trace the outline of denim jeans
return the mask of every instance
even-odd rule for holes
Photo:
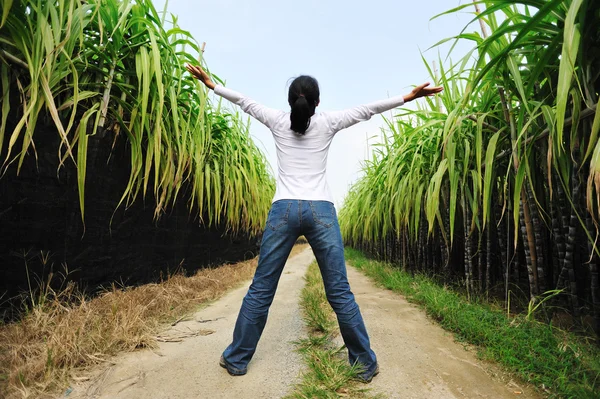
[[[269,308],[273,300],[280,276],[292,248],[300,235],[304,235],[312,248],[321,272],[328,301],[336,313],[342,337],[347,348],[350,364],[360,363],[364,370],[363,376],[368,377],[374,374],[377,367],[376,355],[370,347],[370,341],[360,311],[348,282],[344,256],[344,248],[334,205],[327,201],[280,200],[273,203],[269,213],[265,230],[263,235],[258,264],[252,283],[243,301],[236,323],[233,335],[233,341],[223,353],[223,357],[233,371],[243,375],[253,355],[267,320]]]

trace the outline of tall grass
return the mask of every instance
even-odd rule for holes
[[[61,166],[68,162],[76,164],[82,219],[85,212],[86,167],[87,154],[99,140],[126,140],[131,152],[131,170],[128,183],[122,194],[121,205],[126,206],[141,196],[153,195],[157,219],[183,192],[191,194],[189,199],[190,211],[197,212],[207,225],[222,223],[230,230],[256,232],[262,229],[275,183],[266,168],[265,158],[249,137],[247,125],[239,114],[230,112],[210,100],[204,88],[185,72],[184,63],[197,63],[202,50],[190,33],[179,28],[175,15],[171,27],[164,25],[150,0],[14,0],[0,3],[0,79],[2,83],[0,138],[1,173],[18,173],[26,156],[37,156],[35,145],[38,122],[43,115],[50,116],[61,142],[57,155]]]
[[[484,10],[475,12],[473,22],[479,21],[485,29],[470,31],[470,25],[454,37],[440,41],[470,41],[473,49],[456,63],[441,59],[439,74],[426,65],[435,81],[446,89],[437,99],[426,99],[413,110],[403,108],[388,123],[384,141],[364,168],[365,175],[350,191],[340,215],[341,228],[348,242],[384,259],[392,260],[411,270],[423,270],[463,281],[468,292],[501,293],[507,298],[509,291],[525,291],[533,302],[545,292],[564,289],[564,306],[575,316],[590,314],[595,317],[594,327],[600,334],[600,286],[598,276],[597,222],[600,210],[598,177],[600,116],[598,99],[600,92],[600,57],[596,49],[600,43],[597,22],[600,18],[600,5],[596,1],[580,0],[519,1],[492,0],[474,2]],[[474,8],[472,3],[467,3],[434,18]]]

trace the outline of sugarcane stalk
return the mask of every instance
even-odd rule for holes
[[[424,250],[423,229],[423,224],[421,223],[419,224],[418,235],[418,240],[417,245],[418,257],[417,270],[421,270],[425,267],[424,263]]]
[[[533,299],[538,292],[537,279],[537,269],[535,253],[535,240],[531,218],[524,187],[521,187],[520,198],[521,204],[519,211],[519,222],[521,226],[521,231],[524,237],[524,244],[530,288],[530,295]],[[512,150],[514,172],[517,175],[520,163],[517,152],[517,136],[513,111],[510,102],[507,101],[503,88],[499,87],[498,89],[505,118],[510,127]],[[524,183],[526,186],[527,182],[525,179]]]
[[[428,239],[427,239],[424,227],[424,223],[421,223],[421,245],[422,259],[423,265],[422,269],[426,272],[428,272],[429,265],[428,264],[428,253],[427,249],[428,245]],[[421,221],[424,221],[423,216],[421,213]]]
[[[575,243],[577,234],[577,230],[578,220],[576,208],[580,198],[580,184],[577,175],[576,168],[574,167],[571,175],[572,193],[572,200],[573,204],[570,217],[569,230],[567,237],[565,251],[565,256],[562,268],[557,283],[557,289],[559,289],[565,285],[568,289],[569,287],[571,308],[574,316],[578,316],[579,311],[578,306],[577,290],[574,272],[573,263]],[[568,285],[564,283],[568,281]]]
[[[497,227],[497,235],[498,245],[500,249],[501,255],[501,266],[502,270],[503,282],[505,285],[505,292],[507,287],[510,267],[509,266],[510,261],[508,257],[507,248],[509,246],[507,242],[507,235],[505,234],[510,228],[510,224],[507,225],[506,229],[503,228],[502,219],[502,215],[501,204],[496,200],[491,203],[495,204],[494,211],[494,217],[495,215],[494,223]],[[507,223],[510,218],[507,217]]]
[[[441,241],[442,268],[446,276],[451,276],[450,253],[451,251],[449,234],[450,232],[450,211],[448,206],[449,204],[448,197],[449,199],[449,185],[447,182],[443,187],[443,196],[442,194],[443,203],[446,205],[444,213],[444,209],[442,209],[442,214],[443,226],[440,227],[441,237]]]
[[[411,267],[411,271],[413,272],[417,271],[419,267],[418,256],[419,255],[418,248],[418,238],[416,239],[411,241],[412,250],[411,251],[412,258]]]
[[[529,280],[530,299],[534,299],[538,295],[536,279],[537,270],[535,266],[535,242],[533,236],[533,228],[529,211],[524,193],[521,191],[521,205],[519,210],[521,231],[524,238],[523,241],[526,259],[526,263]]]
[[[557,274],[556,279],[556,283],[558,287],[559,277],[562,271],[566,255],[566,247],[568,238],[570,223],[570,217],[571,209],[567,209],[567,201],[568,203],[567,195],[563,188],[561,181],[557,185],[557,189],[558,201],[560,209],[560,224],[562,235],[561,241],[563,246],[558,247],[559,255],[559,260],[560,268]]]
[[[487,241],[486,250],[486,262],[485,283],[485,287],[486,291],[489,291],[492,282],[491,278],[492,262],[492,233],[491,229],[492,225],[488,220],[488,227],[486,233],[487,233],[486,237]]]
[[[424,239],[425,243],[424,248],[426,260],[426,269],[428,273],[432,271],[432,255],[431,257],[433,250],[431,243],[431,241],[433,237],[429,235],[428,230],[425,223],[424,224],[423,228],[424,227],[423,231]],[[423,211],[423,215],[425,218],[425,214]],[[424,221],[427,219],[423,219]]]
[[[392,234],[391,232],[388,232],[387,237],[387,260],[388,262],[392,262],[393,260],[393,251],[394,247],[393,243]]]
[[[388,249],[389,253],[388,258],[388,262],[393,263],[394,261],[395,241],[393,237],[394,236],[392,231],[388,232]]]
[[[452,266],[450,262],[450,257],[451,249],[446,240],[442,232],[441,243],[441,257],[442,263],[441,267],[443,271],[443,272],[446,276],[450,276],[451,274]],[[450,230],[445,230],[448,231]]]
[[[402,260],[402,243],[401,238],[400,236],[396,236],[395,242],[396,248],[396,254],[395,261],[401,264]]]
[[[565,263],[567,263],[567,266],[569,282],[571,303],[573,314],[576,318],[579,314],[579,310],[576,281],[573,261],[574,255],[573,249],[574,249],[575,239],[577,226],[579,222],[576,213],[576,209],[574,209],[572,216],[571,223],[573,227],[573,238],[569,237],[570,242],[572,239],[571,246],[571,251],[567,250],[565,258]],[[579,197],[580,187],[579,181],[574,170],[573,176],[575,176],[577,189],[574,189],[574,201],[580,198],[575,198],[575,194],[576,190]],[[571,226],[570,228],[570,235],[571,233]]]
[[[434,274],[439,272],[438,259],[439,259],[438,254],[438,249],[441,248],[441,243],[439,234],[434,234],[438,232],[439,231],[438,230],[434,230],[433,241],[433,248],[431,248],[432,258],[432,266]]]
[[[407,268],[408,256],[408,251],[406,243],[406,234],[401,234],[402,247],[401,251],[402,255],[402,268],[405,272]]]
[[[408,270],[412,269],[413,261],[413,255],[412,251],[413,249],[410,240],[410,238],[408,238],[409,230],[405,233],[407,234],[406,241],[406,269]],[[408,230],[410,229],[405,229]]]
[[[600,290],[597,261],[598,259],[596,251],[596,244],[598,236],[598,230],[594,224],[591,214],[587,212],[586,219],[586,225],[589,232],[594,235],[594,241],[588,240],[588,246],[589,260],[588,265],[590,276],[590,294],[592,301],[592,314],[594,319],[593,328],[597,335],[600,335]]]
[[[555,184],[557,196],[556,200],[550,202],[551,210],[552,243],[553,257],[552,281],[554,286],[556,285],[560,271],[560,266],[564,258],[565,250],[565,246],[563,228],[561,219],[560,204],[560,197],[565,195],[564,194],[561,183]]]
[[[415,261],[413,265],[414,270],[416,271],[420,269],[421,265],[421,244],[420,239],[421,241],[420,229],[417,229],[416,234],[416,236],[413,242]]]
[[[482,238],[483,236],[481,231],[479,231],[478,238],[478,260],[477,264],[478,280],[478,288],[479,292],[483,292],[485,290],[484,283],[484,263],[485,259],[482,242]]]
[[[479,22],[482,33],[482,36],[485,40],[488,36],[487,29],[485,25],[483,20],[480,18],[479,17]],[[479,15],[481,11],[480,10],[479,5],[477,2],[477,0],[473,0],[474,5],[476,12],[475,10],[476,15]]]
[[[465,257],[465,276],[467,291],[470,294],[473,290],[473,285],[472,276],[473,272],[472,251],[472,239],[470,233],[470,227],[469,222],[471,219],[471,213],[469,208],[466,202],[463,206],[464,222],[464,235],[465,239],[464,241],[465,251],[464,249]]]
[[[539,211],[535,204],[536,204],[534,196],[530,185],[526,185],[526,192],[529,198],[529,209],[531,213],[531,217],[533,224],[533,230],[535,242],[535,264],[537,268],[536,281],[537,292],[542,293],[546,291],[545,278],[545,266],[543,254],[544,254],[543,245],[543,239],[544,235],[542,226],[539,215]]]
[[[395,241],[394,236],[392,232],[390,232],[389,234],[388,232],[389,252],[389,258],[390,262],[393,262],[395,259]]]
[[[432,273],[435,273],[436,271],[435,259],[438,246],[435,245],[436,239],[436,237],[432,234],[433,235],[428,235],[428,250],[427,250],[429,257],[429,268]]]

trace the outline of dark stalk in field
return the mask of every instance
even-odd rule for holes
[[[519,218],[522,236],[524,237],[524,245],[526,264],[529,280],[529,291],[531,299],[535,298],[539,293],[537,289],[536,278],[537,270],[535,264],[535,246],[533,238],[533,230],[527,201],[522,191],[521,200],[521,205],[519,209]]]
[[[521,228],[521,232],[524,238],[524,243],[526,263],[529,279],[529,292],[532,299],[538,295],[536,276],[537,274],[537,267],[535,263],[535,242],[533,228],[525,191],[525,187],[521,186],[519,196],[520,200],[519,213],[519,223]],[[500,87],[498,89],[504,117],[510,129],[511,144],[513,149],[513,164],[515,176],[518,174],[519,168],[521,162],[517,153],[515,150],[518,146],[517,135],[514,117],[514,114],[510,100],[506,96],[504,89]],[[525,185],[528,184],[526,180],[522,183]]]
[[[491,287],[492,281],[491,277],[492,269],[492,227],[493,225],[491,221],[488,224],[486,231],[486,257],[485,288],[487,292]]]
[[[536,286],[536,290],[538,293],[542,293],[546,291],[545,280],[544,248],[543,247],[544,228],[540,220],[538,207],[530,184],[526,184],[526,191],[528,198],[529,209],[531,213],[531,217],[533,225],[534,238],[535,242],[535,253],[536,255],[535,264],[537,272],[535,278]]]
[[[598,239],[598,234],[597,229],[590,214],[587,212],[586,219],[586,225],[588,232],[594,236],[594,240],[587,240],[589,257],[588,265],[590,276],[590,294],[592,302],[592,312],[594,319],[593,327],[595,332],[600,335],[600,288],[598,272],[598,256],[596,252],[598,248],[596,244]]]
[[[502,204],[497,198],[491,202],[494,204],[494,215],[495,219],[493,222],[496,227],[498,246],[500,249],[500,263],[505,295],[506,297],[506,291],[510,273],[510,263],[509,254],[507,251],[508,244],[507,243],[507,234],[510,228],[509,221],[510,217],[506,217],[507,223],[503,223],[502,214]]]
[[[407,235],[405,230],[404,227],[401,231],[402,251],[402,266],[403,270],[407,270],[408,262],[408,254]]]
[[[467,204],[463,205],[464,238],[464,242],[465,280],[468,293],[469,292],[473,292],[473,272],[473,265],[472,242],[472,238],[470,232],[470,228],[469,221],[471,220],[471,216],[470,209]]]
[[[571,175],[572,195],[572,201],[573,205],[571,209],[570,219],[565,249],[565,256],[564,260],[557,284],[557,289],[566,288],[570,296],[569,300],[574,316],[578,316],[579,311],[578,307],[576,282],[575,278],[573,261],[574,257],[575,244],[579,222],[577,215],[576,205],[580,200],[580,185],[576,168],[573,168]]]
[[[484,242],[484,231],[482,230],[478,230],[477,248],[478,254],[478,260],[477,264],[478,272],[478,288],[477,286],[479,292],[483,292],[486,288],[484,285],[484,281],[485,277],[484,278],[485,267],[484,263],[486,258],[485,259]],[[483,225],[482,228],[483,229]]]
[[[560,211],[561,211],[559,203],[560,201],[560,197],[565,195],[562,191],[562,185],[554,179],[554,186],[555,190],[554,201],[550,201],[552,234],[551,238],[552,248],[552,282],[554,286],[556,286],[561,268],[560,266],[564,258],[565,252],[565,247],[564,236]]]
[[[443,231],[441,235],[441,241],[442,267],[445,275],[450,277],[451,273],[451,268],[450,259],[451,249],[449,237],[450,231],[450,213],[448,208],[441,210],[443,217]],[[444,203],[449,203],[445,199]],[[447,196],[443,197],[447,199]]]

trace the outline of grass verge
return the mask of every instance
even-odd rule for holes
[[[305,277],[306,284],[301,293],[300,303],[304,314],[304,319],[309,331],[308,337],[296,342],[297,350],[302,356],[308,367],[302,378],[288,398],[302,399],[359,398],[375,398],[355,379],[360,368],[350,366],[344,346],[339,347],[334,344],[333,338],[338,331],[334,313],[327,301],[322,280],[317,263],[312,262]]]
[[[45,288],[44,293],[22,318],[19,322],[0,325],[0,398],[14,398],[40,397],[66,387],[71,378],[77,378],[87,367],[105,362],[115,354],[157,345],[158,335],[165,325],[178,320],[196,310],[198,306],[217,299],[229,290],[252,277],[257,264],[257,258],[245,262],[201,270],[191,277],[175,275],[160,283],[143,285],[135,288],[120,289],[115,287],[92,299],[86,298],[71,285],[59,293]],[[304,249],[307,245],[300,245],[293,248],[292,255]]]
[[[572,334],[542,323],[526,320],[524,316],[507,317],[504,311],[484,303],[469,302],[464,295],[451,291],[426,277],[407,273],[388,264],[368,259],[359,251],[346,247],[346,259],[355,267],[370,277],[383,287],[402,294],[410,301],[423,307],[429,315],[446,329],[455,333],[457,339],[477,346],[481,357],[498,362],[514,373],[538,387],[552,398],[600,398],[600,349],[596,346],[584,341]]]

